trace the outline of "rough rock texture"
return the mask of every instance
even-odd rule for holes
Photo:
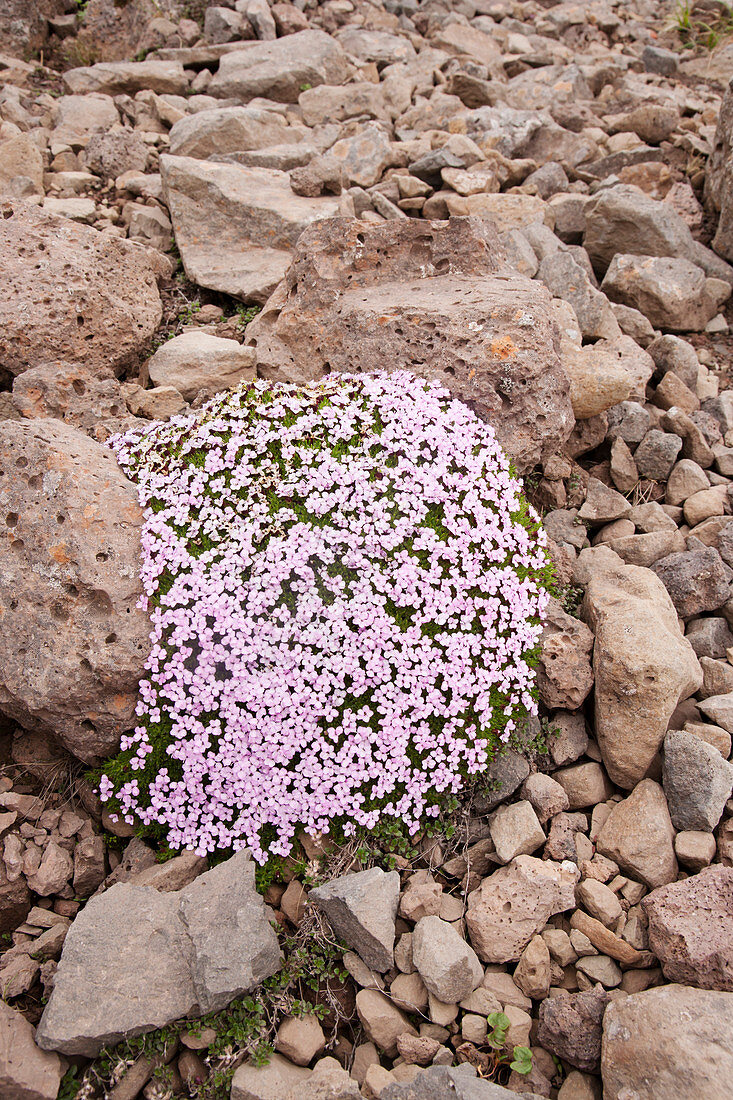
[[[491,227],[475,219],[453,220],[447,225],[406,220],[372,228],[357,220],[334,219],[303,232],[286,277],[248,331],[248,341],[257,348],[259,373],[277,380],[304,381],[331,371],[372,370],[377,361],[393,369],[406,368],[438,378],[454,393],[492,423],[503,446],[521,471],[555,451],[573,426],[568,383],[558,357],[559,335],[545,290],[502,266],[503,254]]]
[[[670,718],[678,702],[693,693],[702,684],[702,671],[690,644],[681,635],[674,607],[662,583],[648,569],[620,565],[599,571],[591,577],[585,596],[587,620],[595,635],[594,657],[596,733],[606,768],[612,780],[620,786],[630,789],[645,775],[664,738]]]
[[[642,903],[649,925],[650,947],[659,959],[666,979],[706,989],[733,990],[733,868],[716,865],[702,870],[688,879],[655,889]]]
[[[709,161],[705,187],[706,194],[719,214],[718,226],[711,246],[727,261],[733,262],[733,83],[729,83],[721,104],[714,141],[713,151]]]
[[[251,301],[264,302],[284,275],[290,264],[291,250],[304,228],[313,221],[332,217],[337,211],[337,200],[332,197],[306,198],[292,194],[287,173],[271,169],[216,163],[166,155],[161,158],[161,171],[165,197],[174,227],[176,241],[189,279],[200,285]]]
[[[56,1100],[62,1075],[61,1060],[57,1054],[40,1050],[35,1044],[33,1027],[22,1015],[4,1002],[0,1002],[0,1096],[13,1100]]]
[[[296,143],[309,133],[303,127],[289,126],[286,119],[276,112],[259,106],[213,108],[183,117],[170,129],[170,154],[205,159],[214,154],[221,156],[228,153],[259,149],[282,144]]]
[[[138,684],[148,654],[149,622],[146,614],[135,606],[142,590],[139,575],[139,538],[142,520],[136,489],[120,471],[111,452],[61,421],[49,419],[29,422],[7,421],[0,425],[0,499],[5,519],[0,554],[5,585],[0,606],[0,710],[29,728],[40,727],[59,738],[72,753],[87,761],[114,751],[122,732],[133,724]]]
[[[280,954],[277,938],[266,917],[264,903],[254,887],[254,865],[246,852],[241,852],[175,893],[120,883],[90,901],[73,924],[66,939],[53,990],[37,1031],[37,1042],[43,1049],[92,1056],[103,1046],[159,1027],[189,1013],[194,1016],[221,1009],[235,997],[251,990],[280,967]]]
[[[221,60],[218,70],[209,85],[209,93],[220,98],[236,97],[239,102],[247,102],[255,97],[262,96],[278,102],[295,103],[305,86],[334,85],[343,84],[353,71],[353,66],[339,44],[320,30],[306,30],[272,42],[264,42],[250,48],[225,55]]]
[[[537,671],[537,686],[541,700],[548,707],[576,710],[581,706],[593,686],[593,672],[589,661],[593,647],[593,635],[585,624],[565,612],[557,600],[551,598],[543,620],[542,650]]]
[[[611,1003],[604,1016],[602,1067],[604,1100],[659,1100],[663,1097],[674,1097],[680,1100],[726,1100],[730,1095],[730,1085],[733,1072],[733,994],[698,990],[682,985],[670,985],[644,991]]]
[[[673,882],[677,874],[677,865],[673,845],[674,831],[662,788],[649,778],[638,783],[628,798],[614,806],[601,828],[597,840],[597,850],[617,863],[625,871],[653,888]]]
[[[428,991],[445,1003],[457,1003],[472,992],[483,978],[483,969],[474,951],[450,924],[436,916],[425,916],[416,925],[412,937],[413,962]]]
[[[607,992],[591,991],[572,994],[563,991],[560,995],[544,1000],[540,1007],[538,1041],[546,1050],[581,1070],[598,1073],[601,1056],[602,1021],[608,1000]]]
[[[395,925],[400,889],[399,875],[395,872],[386,873],[377,868],[340,877],[310,892],[309,900],[323,910],[337,935],[356,951],[368,966],[380,973],[393,966],[393,951],[395,935]]]
[[[474,1074],[462,1067],[433,1066],[423,1071],[411,1082],[396,1084],[389,1084],[380,1095],[380,1100],[449,1100],[519,1100],[520,1094],[489,1081],[477,1079]],[[535,1094],[522,1091],[523,1100],[533,1100]]]
[[[0,251],[7,258],[4,269],[4,289],[0,310],[0,367],[15,375],[48,360],[49,355],[85,364],[94,369],[119,372],[138,361],[142,349],[153,335],[161,318],[162,310],[154,269],[144,250],[93,229],[41,211],[22,203],[14,203],[0,220]]]
[[[670,730],[665,737],[663,783],[672,822],[676,829],[711,831],[717,826],[733,787],[733,764],[724,759],[719,750],[692,734],[682,731]]]
[[[210,394],[234,387],[243,381],[254,379],[255,357],[253,351],[234,340],[225,339],[202,332],[187,332],[164,343],[147,362],[146,369],[151,381],[157,386],[172,386],[186,399],[191,401],[201,389]]]
[[[471,942],[482,960],[492,963],[501,963],[518,959],[533,935],[542,930],[551,915],[575,907],[575,895],[576,869],[567,863],[559,864],[522,854],[509,864],[490,875],[469,896],[466,920]]]

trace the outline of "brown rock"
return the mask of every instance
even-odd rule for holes
[[[256,345],[259,374],[276,380],[301,381],[322,376],[327,371],[373,370],[376,362],[436,377],[496,428],[498,438],[521,471],[555,452],[572,428],[568,383],[558,359],[559,334],[545,289],[502,267],[503,255],[494,231],[478,219],[454,219],[447,225],[414,219],[368,227],[363,221],[339,218],[311,226],[302,234],[284,281],[248,329],[248,342]]]
[[[0,250],[7,258],[3,299],[0,308],[0,365],[15,376],[49,359],[50,353],[67,362],[78,362],[94,370],[119,372],[138,363],[141,351],[154,334],[163,313],[155,273],[145,250],[89,227],[47,214],[24,203],[9,203],[0,222]]]
[[[578,619],[567,614],[556,599],[552,598],[545,612],[541,642],[541,652],[537,673],[537,684],[541,701],[548,707],[576,710],[581,706],[593,686],[593,672],[589,661],[593,647],[593,635],[586,625]]]
[[[684,881],[667,885],[655,890],[641,902],[649,923],[649,940],[651,949],[659,959],[666,979],[702,988],[733,991],[733,868],[717,865],[706,868]]]
[[[492,963],[501,963],[518,959],[533,935],[542,930],[551,915],[575,907],[574,891],[576,876],[568,867],[526,855],[521,855],[485,879],[478,888],[469,895],[466,921],[472,944],[481,958]]]
[[[556,995],[543,1001],[540,1007],[537,1039],[541,1046],[578,1069],[590,1072],[598,1072],[600,1065],[603,1015],[608,1001],[608,994],[601,991],[590,991],[571,994],[563,990]]]
[[[629,797],[615,806],[601,828],[597,841],[597,851],[617,862],[620,868],[652,888],[675,881],[678,868],[673,846],[674,832],[663,790],[658,784],[647,778],[637,785]]]
[[[0,425],[0,491],[3,495],[4,535],[0,542],[0,566],[6,583],[0,606],[0,709],[24,725],[39,726],[60,738],[70,752],[87,761],[114,751],[121,733],[133,724],[138,684],[148,652],[150,627],[146,614],[135,607],[141,591],[139,576],[139,536],[141,517],[136,488],[123,475],[110,452],[70,426],[52,419],[29,422],[7,421]]]
[[[610,564],[591,576],[585,595],[586,620],[595,634],[594,660],[596,733],[606,769],[611,779],[620,786],[630,789],[645,775],[664,738],[670,718],[678,702],[692,694],[702,684],[702,672],[692,647],[681,635],[675,610],[667,590],[651,571],[640,567]]]
[[[50,896],[62,890],[73,875],[74,863],[69,853],[59,846],[55,841],[51,840],[44,850],[40,865],[35,873],[28,876],[28,886],[36,893],[42,896]]]
[[[356,1004],[357,1012],[367,1035],[370,1040],[390,1058],[397,1055],[397,1041],[401,1035],[417,1036],[417,1032],[402,1011],[393,1005],[389,998],[379,991],[372,989],[361,989],[356,996]]]
[[[24,921],[31,908],[31,896],[25,878],[19,874],[11,880],[8,876],[5,862],[0,858],[0,934],[12,931]]]
[[[0,1095],[13,1100],[56,1100],[62,1075],[62,1062],[57,1054],[40,1050],[35,1044],[33,1027],[20,1013],[0,1001]]]

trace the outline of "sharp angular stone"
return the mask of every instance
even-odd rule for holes
[[[672,822],[677,830],[711,831],[717,826],[733,787],[733,765],[723,758],[718,749],[692,734],[672,729],[665,737],[663,783]]]
[[[399,901],[400,881],[397,872],[386,873],[377,868],[343,876],[311,891],[308,899],[323,910],[337,935],[356,951],[370,968],[381,973],[392,967],[395,932],[395,920]]]
[[[412,936],[413,962],[428,991],[444,1003],[453,1004],[465,999],[483,980],[483,969],[475,952],[458,933],[452,925],[436,916],[427,916],[418,921]]]
[[[35,1044],[33,1028],[22,1014],[0,1001],[0,1095],[10,1100],[56,1100],[62,1076],[61,1061],[57,1054],[40,1050]]]
[[[662,788],[652,780],[646,779],[638,784],[628,798],[616,805],[607,818],[598,835],[597,850],[617,863],[622,870],[653,888],[674,881],[677,874],[677,865],[673,845],[674,831]]]
[[[256,97],[264,97],[279,102],[296,103],[306,84],[312,87],[323,84],[337,85],[344,84],[355,68],[339,44],[323,31],[310,29],[272,41],[254,44],[222,56],[217,72],[209,84],[208,93],[219,98],[235,98],[245,103]]]

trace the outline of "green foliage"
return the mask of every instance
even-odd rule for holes
[[[694,3],[690,4],[689,0],[684,0],[678,6],[674,14],[673,23],[681,40],[684,49],[700,49],[712,51],[726,39],[733,35],[733,8],[728,7],[727,11],[696,13]]]
[[[523,1075],[530,1074],[532,1067],[532,1054],[529,1048],[522,1046],[514,1046],[511,1051],[506,1049],[506,1037],[512,1022],[504,1012],[495,1012],[488,1015],[487,1019],[490,1029],[486,1042],[497,1054],[497,1063],[507,1065],[516,1072]]]
[[[238,316],[238,320],[237,327],[243,332],[249,323],[261,312],[263,306],[255,305],[245,306],[242,302],[235,308],[235,312]]]
[[[489,1046],[496,1050],[501,1050],[505,1046],[507,1033],[511,1024],[510,1019],[502,1012],[495,1012],[488,1015],[487,1020],[490,1029],[486,1041]]]
[[[530,1073],[532,1068],[532,1052],[528,1047],[522,1046],[515,1046],[513,1049],[513,1059],[509,1064],[509,1068],[522,1075],[526,1075]]]
[[[584,596],[584,589],[581,586],[570,583],[556,587],[554,594],[559,601],[564,611],[575,618],[579,617],[578,613]]]

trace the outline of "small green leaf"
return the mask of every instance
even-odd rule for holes
[[[510,1068],[521,1075],[526,1075],[530,1073],[532,1068],[532,1053],[530,1049],[524,1046],[515,1046],[513,1049],[513,1059],[510,1063]]]

